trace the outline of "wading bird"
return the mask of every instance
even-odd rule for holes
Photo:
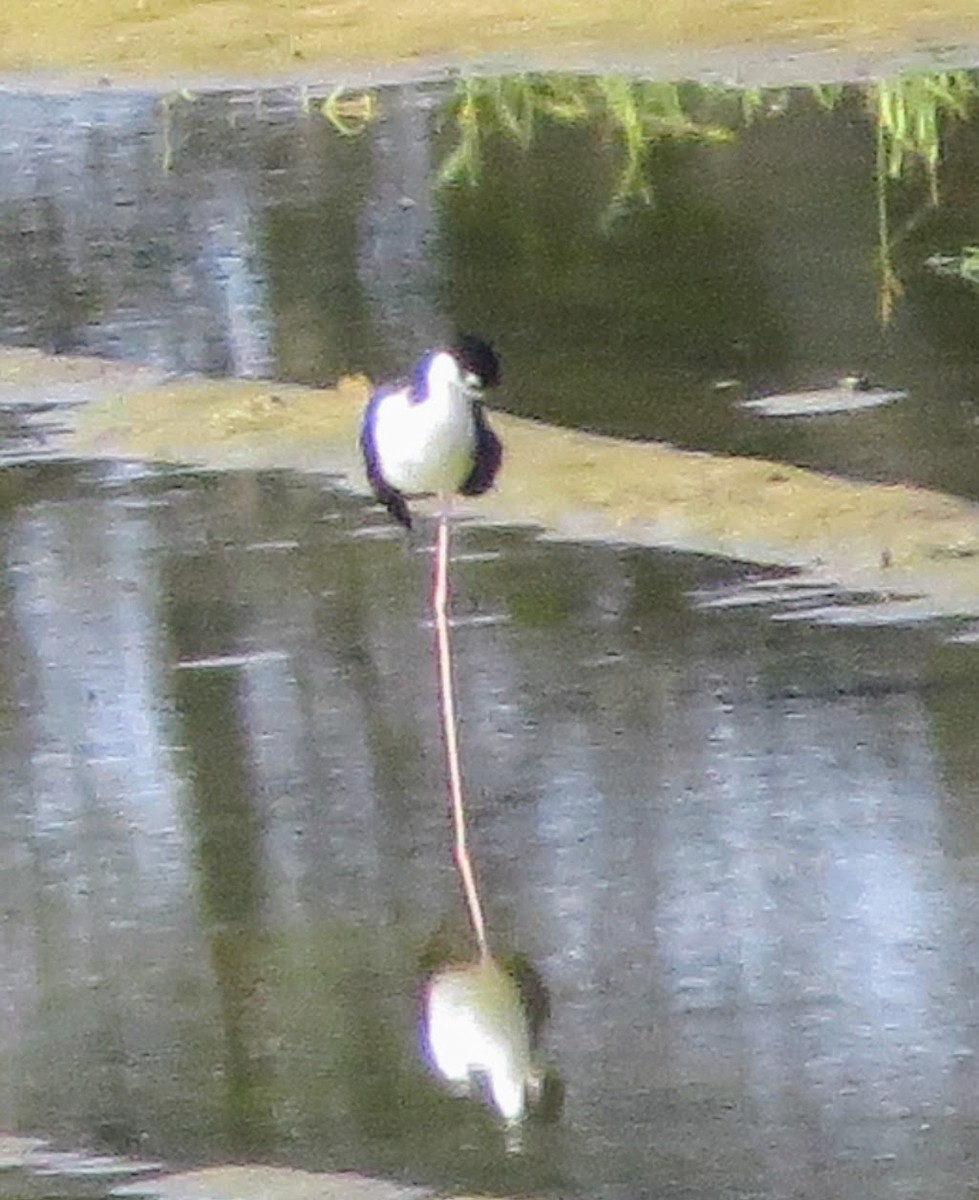
[[[410,529],[412,524],[407,498],[427,494],[438,494],[444,510],[452,493],[476,497],[491,488],[502,459],[502,446],[486,421],[481,400],[483,389],[498,385],[500,374],[499,361],[491,345],[468,334],[450,348],[432,351],[420,359],[408,385],[377,390],[366,407],[361,432],[361,444],[369,482],[376,497],[399,523]]]
[[[454,835],[454,854],[481,960],[490,960],[485,925],[467,844],[449,635],[448,604],[449,515],[452,495],[479,496],[491,488],[502,461],[502,445],[487,423],[482,406],[482,391],[499,383],[500,364],[491,344],[467,334],[450,347],[429,352],[417,364],[409,384],[379,390],[371,397],[364,414],[360,438],[367,474],[373,493],[399,523],[410,530],[412,521],[407,501],[412,496],[435,494],[439,501],[433,592],[440,704]]]

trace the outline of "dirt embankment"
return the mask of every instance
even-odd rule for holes
[[[640,64],[677,77],[717,72],[727,79],[805,81],[838,73],[843,60],[849,78],[885,68],[881,61],[919,51],[965,47],[964,60],[979,40],[975,0],[950,0],[925,8],[912,0],[777,0],[745,5],[741,0],[657,0],[611,0],[600,7],[578,0],[443,0],[437,5],[416,0],[337,0],[333,3],[268,4],[267,0],[72,0],[31,0],[30,4],[5,4],[0,11],[0,75],[23,73],[47,83],[106,80],[168,86],[204,80],[316,78],[353,85],[399,68],[417,73],[422,64],[460,64],[491,60],[497,64],[615,69]]]

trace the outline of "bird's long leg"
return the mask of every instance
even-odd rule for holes
[[[481,958],[486,959],[489,955],[485,924],[468,847],[465,809],[458,746],[458,729],[455,703],[448,610],[449,604],[448,566],[450,531],[448,498],[443,498],[438,519],[433,594],[439,685],[439,697],[448,777],[450,808],[453,826],[455,862],[460,875],[469,916]]]

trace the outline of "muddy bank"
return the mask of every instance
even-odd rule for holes
[[[71,94],[90,89],[120,89],[195,96],[235,89],[258,90],[272,86],[293,87],[313,98],[363,89],[423,83],[462,75],[488,75],[556,71],[587,75],[622,75],[661,80],[683,80],[728,87],[802,87],[821,84],[870,83],[917,71],[926,72],[979,66],[979,30],[954,26],[944,35],[920,44],[910,41],[863,46],[842,40],[839,44],[736,42],[715,47],[695,45],[610,46],[584,38],[571,45],[492,50],[471,57],[447,51],[377,61],[324,58],[321,63],[295,59],[279,65],[239,64],[221,58],[210,65],[149,60],[138,67],[101,62],[53,64],[29,59],[26,66],[6,62],[0,44],[0,91],[15,93]]]
[[[878,593],[902,601],[889,616],[979,615],[979,508],[957,498],[910,486],[873,484],[833,477],[771,461],[720,456],[587,434],[495,413],[494,420],[505,441],[508,455],[498,490],[462,508],[473,519],[537,525],[548,536],[672,548],[802,571],[808,579],[849,591]],[[74,402],[82,379],[102,393],[64,410],[49,436],[58,453],[74,456],[196,464],[217,469],[292,469],[324,473],[342,487],[367,495],[356,446],[357,424],[369,388],[365,379],[348,379],[332,391],[256,382],[184,380],[147,385],[148,373],[81,359],[47,359],[33,352],[5,352],[0,358],[0,397],[36,387],[45,375],[49,397]]]
[[[55,1193],[66,1200],[99,1197],[158,1197],[162,1200],[249,1200],[275,1196],[279,1200],[418,1200],[435,1195],[430,1190],[368,1177],[351,1172],[329,1173],[259,1165],[217,1166],[174,1174],[164,1173],[162,1164],[81,1152],[53,1150],[43,1139],[0,1134],[0,1197],[19,1200],[23,1197]]]
[[[71,75],[75,81],[156,81],[288,77],[321,78],[324,71],[337,82],[361,81],[380,66],[426,74],[442,67],[478,62],[514,69],[514,63],[541,67],[625,69],[637,63],[667,77],[720,72],[724,77],[812,79],[839,71],[833,64],[842,53],[849,79],[883,67],[883,60],[926,54],[933,62],[957,47],[959,59],[973,60],[977,30],[973,0],[946,0],[939,8],[925,10],[907,0],[872,0],[855,7],[844,0],[779,0],[752,6],[721,0],[695,6],[676,0],[652,6],[617,0],[598,11],[580,0],[552,0],[544,7],[525,0],[450,0],[437,6],[398,3],[367,8],[349,0],[330,5],[306,4],[272,7],[257,0],[217,0],[189,4],[182,0],[78,0],[68,21],[60,0],[40,0],[0,15],[0,73],[32,73],[35,85],[47,82],[37,74]]]

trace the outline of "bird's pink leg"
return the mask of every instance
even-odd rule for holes
[[[454,858],[460,876],[471,923],[481,958],[489,958],[489,952],[484,920],[468,846],[465,812],[458,744],[458,730],[454,691],[448,611],[449,607],[448,563],[449,555],[449,503],[446,497],[441,505],[438,522],[434,571],[433,604],[435,621],[440,710],[447,767],[450,807],[454,837]]]

